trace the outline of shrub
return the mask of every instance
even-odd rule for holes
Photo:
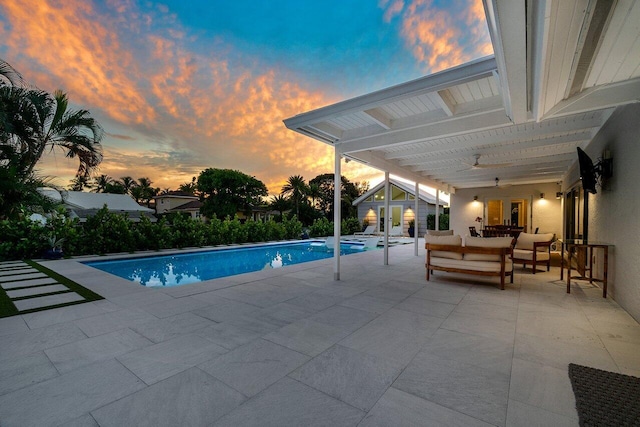
[[[351,235],[362,230],[358,218],[351,217],[342,220],[341,225],[341,235]]]
[[[334,227],[333,222],[331,222],[327,219],[323,217],[319,219],[314,220],[312,224],[309,228],[309,233],[310,237],[319,237],[333,235],[334,231],[333,229]]]
[[[449,214],[447,214],[443,213],[439,215],[439,230],[448,230],[449,228]],[[428,214],[427,217],[427,229],[432,230],[436,229],[435,228],[435,214]]]

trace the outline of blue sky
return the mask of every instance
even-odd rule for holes
[[[108,132],[103,142],[105,159],[97,173],[119,178],[123,176],[148,177],[160,188],[175,188],[208,167],[236,169],[262,180],[275,195],[289,175],[301,175],[308,179],[333,170],[332,150],[323,144],[288,131],[281,122],[287,117],[445,69],[492,53],[480,0],[433,1],[429,0],[333,1],[213,1],[63,0],[0,0],[0,57],[15,67],[31,83],[50,92],[59,88],[68,93],[74,106],[89,109]],[[57,177],[57,184],[66,185],[78,165],[53,152],[41,166],[41,174]],[[352,181],[375,181],[382,173],[351,162],[343,171]]]

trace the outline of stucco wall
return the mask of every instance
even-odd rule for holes
[[[618,108],[612,115],[585,150],[595,163],[602,155],[604,149],[609,150],[613,159],[613,177],[607,182],[604,190],[597,186],[598,194],[589,195],[589,215],[588,226],[589,240],[611,243],[615,245],[609,259],[609,283],[608,294],[636,319],[640,321],[640,135],[640,103]],[[565,182],[568,187],[580,178],[576,167],[567,176]],[[596,263],[598,270],[601,263],[601,254],[596,250]]]
[[[540,233],[555,233],[558,238],[562,236],[562,200],[554,198],[556,193],[561,188],[555,183],[545,183],[547,184],[515,185],[502,188],[498,187],[492,187],[457,190],[450,198],[450,222],[455,234],[465,235],[469,234],[469,227],[474,226],[479,230],[481,225],[475,221],[476,217],[483,217],[486,222],[484,204],[486,200],[496,198],[522,198],[532,200],[531,213],[528,219],[528,232],[533,232],[537,226]],[[545,198],[540,200],[540,193],[544,193]],[[479,197],[477,201],[473,200],[475,196]]]

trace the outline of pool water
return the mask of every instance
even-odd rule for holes
[[[306,241],[297,243],[271,244],[256,246],[159,256],[131,258],[108,261],[91,261],[84,264],[148,287],[176,286],[266,269],[276,268],[333,257],[333,249],[325,247],[323,242]],[[341,244],[341,255],[363,252],[363,246],[355,244]]]

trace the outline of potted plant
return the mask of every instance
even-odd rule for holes
[[[415,233],[415,221],[416,220],[412,219],[408,221],[408,233],[410,237],[414,237]]]
[[[48,245],[49,243],[50,248],[45,251],[44,258],[47,259],[59,259],[63,257],[62,245],[64,238],[58,239],[55,234],[47,239]]]

